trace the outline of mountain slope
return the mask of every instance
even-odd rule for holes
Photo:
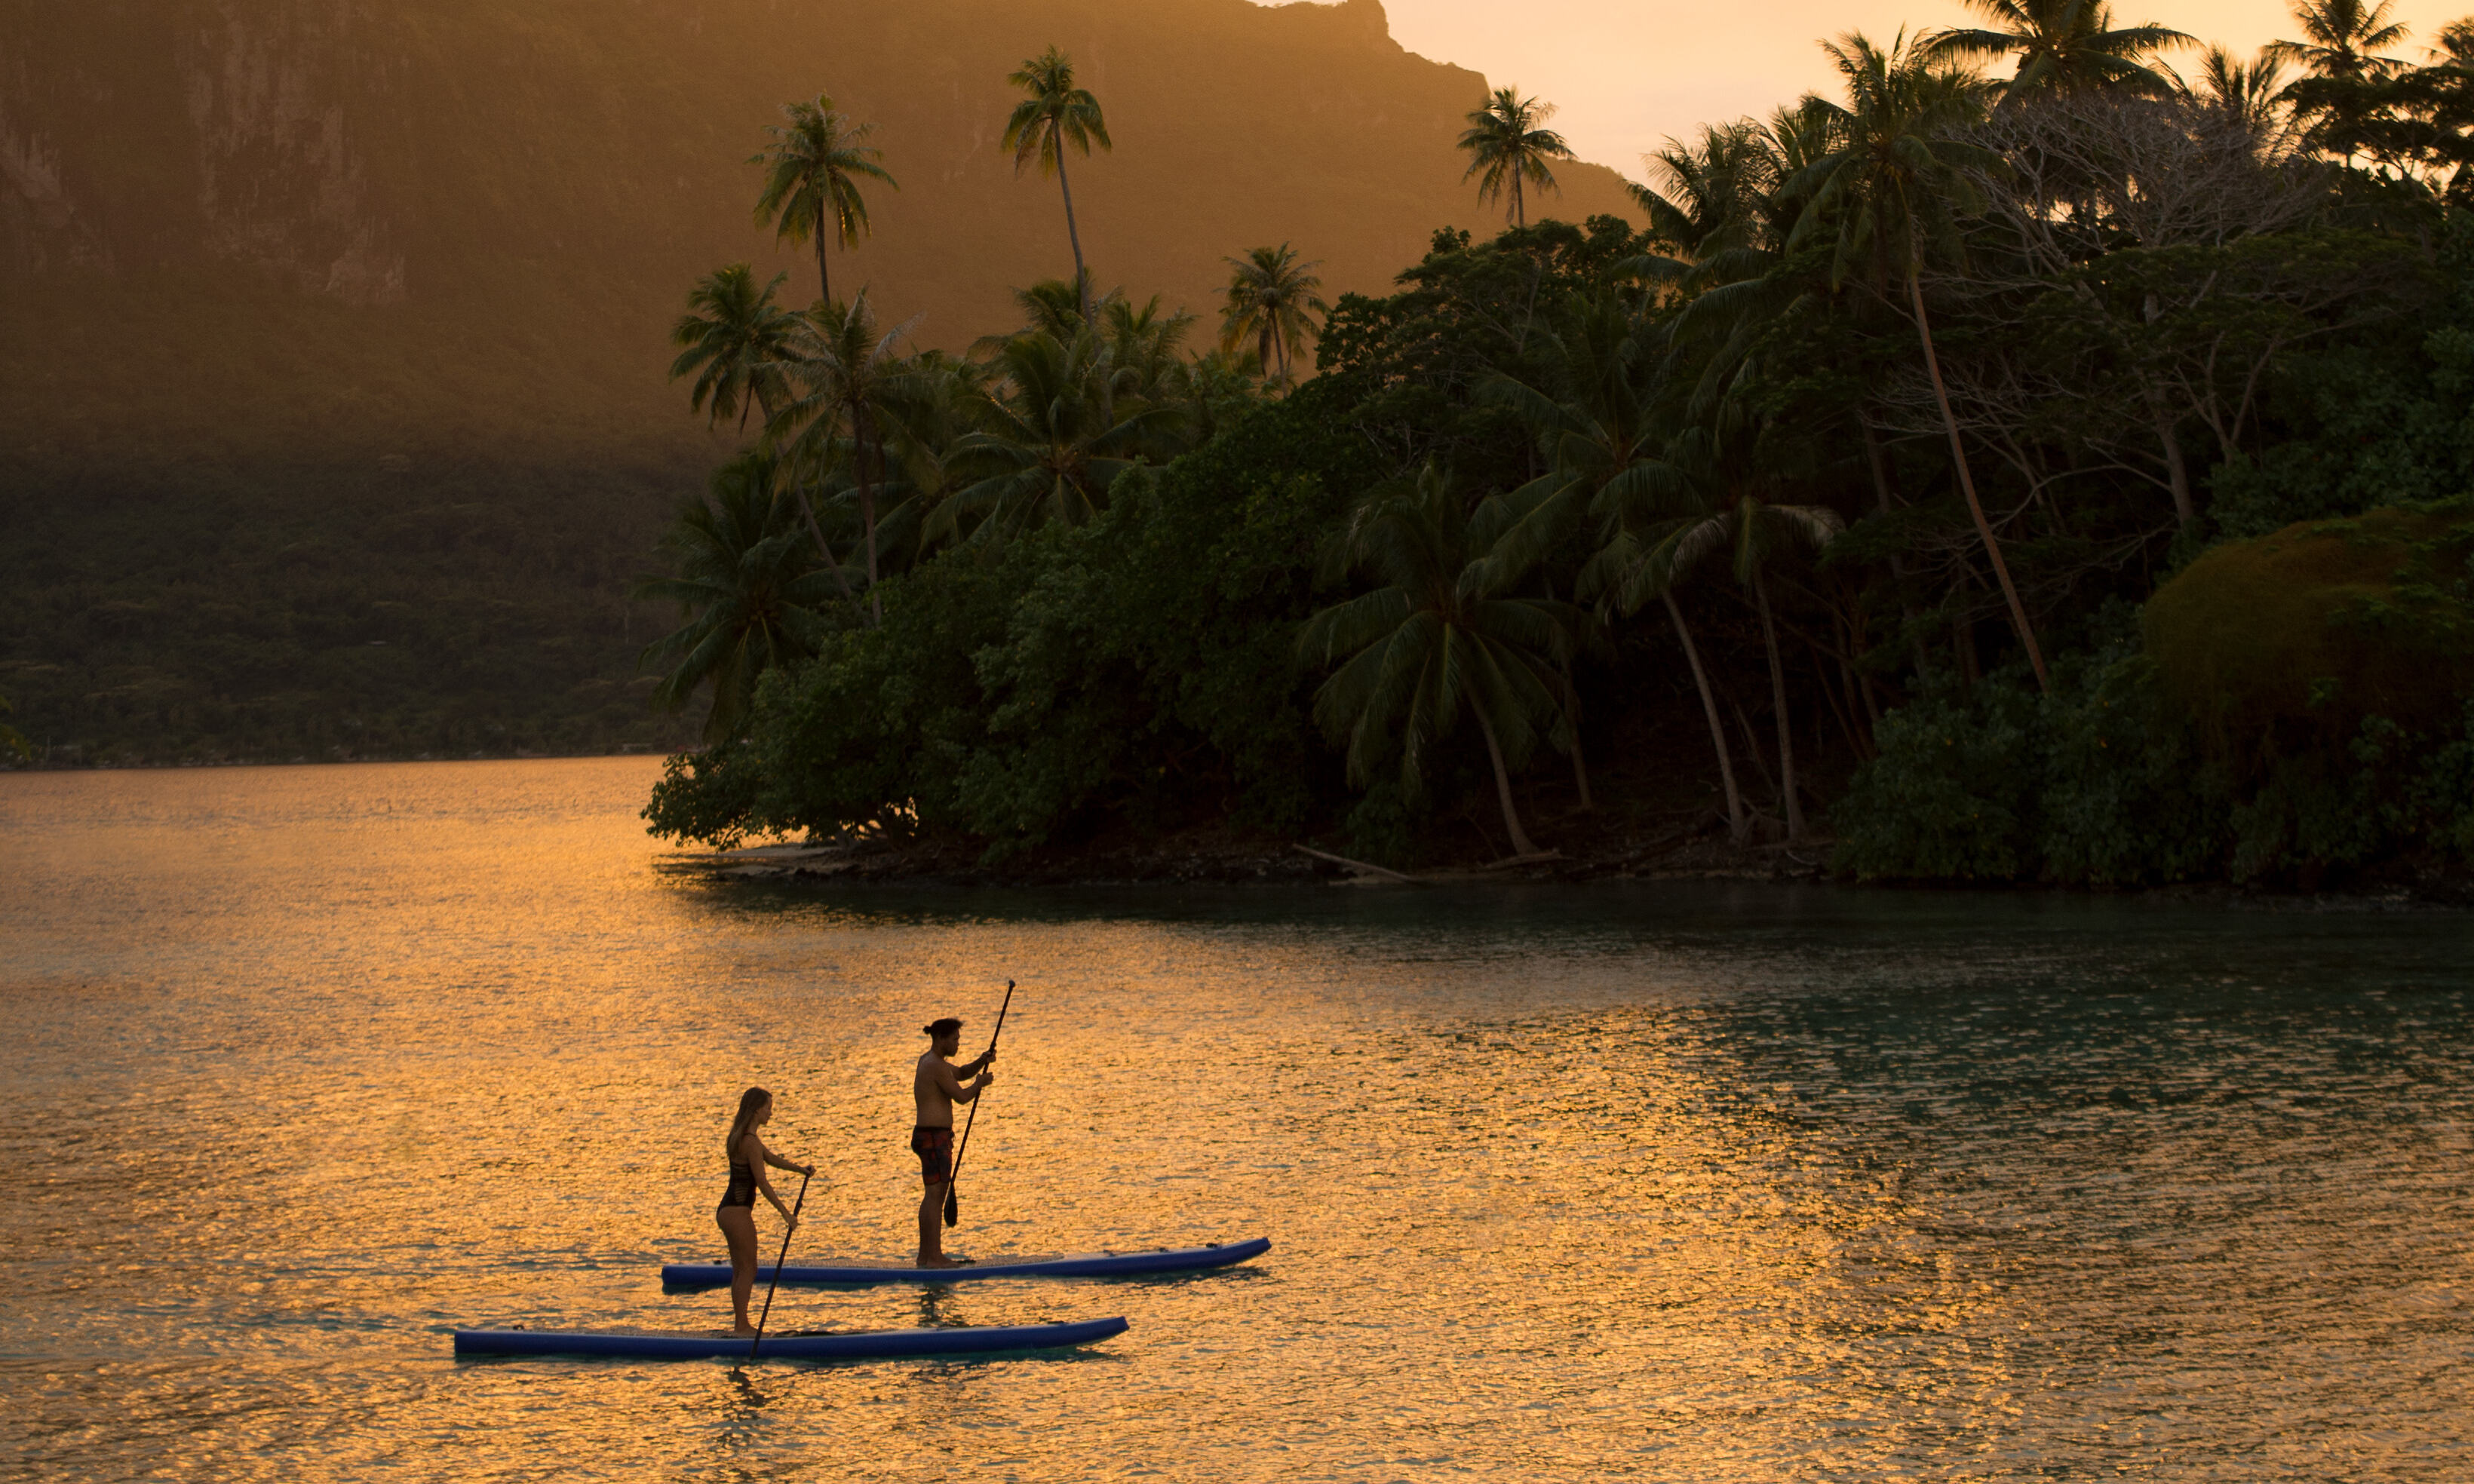
[[[1052,42],[1070,52],[1107,110],[1115,151],[1071,164],[1083,243],[1099,281],[1211,314],[1225,256],[1283,240],[1322,262],[1328,292],[1383,288],[1443,224],[1487,228],[1453,143],[1485,80],[1401,51],[1375,0],[1268,10],[1241,0],[0,0],[0,689],[52,759],[336,756],[652,746],[686,734],[643,708],[635,654],[674,616],[626,600],[673,500],[695,489],[728,439],[706,433],[668,379],[667,332],[695,276],[732,259],[788,272],[792,303],[815,294],[814,259],[754,226],[755,155],[785,102],[825,91],[878,132],[901,190],[872,192],[876,234],[836,267],[837,288],[866,284],[888,323],[917,316],[916,340],[951,348],[1017,323],[1009,288],[1071,271],[1055,182],[1016,174],[997,143],[1014,96],[1004,75]],[[1613,172],[1573,164],[1552,213],[1576,218],[1625,205]]]

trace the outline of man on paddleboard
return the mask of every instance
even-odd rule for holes
[[[948,1258],[941,1251],[941,1216],[946,1191],[953,1175],[955,1103],[974,1101],[992,1079],[993,1045],[982,1056],[958,1067],[949,1060],[958,1052],[962,1020],[944,1017],[922,1028],[932,1042],[931,1049],[919,1058],[914,1072],[915,1124],[910,1146],[921,1161],[924,1193],[919,1209],[918,1267],[952,1267],[969,1259]],[[976,1077],[967,1086],[963,1077]]]

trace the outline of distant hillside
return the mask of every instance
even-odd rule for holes
[[[1052,41],[1067,49],[1106,108],[1117,148],[1076,172],[1083,241],[1099,279],[1207,311],[1226,254],[1284,239],[1317,259],[1331,289],[1381,288],[1442,224],[1485,227],[1452,141],[1486,86],[1478,74],[1415,58],[1390,39],[1378,0],[1266,8],[1236,0],[132,0],[108,7],[6,0],[0,83],[0,251],[12,285],[0,313],[0,403],[18,449],[247,455],[512,439],[529,454],[577,439],[676,442],[690,423],[663,374],[665,329],[694,275],[732,258],[788,270],[797,302],[814,295],[814,264],[752,225],[753,155],[783,102],[822,91],[868,120],[903,189],[875,192],[876,235],[846,261],[892,319],[919,316],[922,342],[955,347],[1013,319],[1007,289],[1070,267],[1055,182],[1017,177],[996,144],[1011,97],[1005,73]],[[1551,213],[1577,218],[1624,206],[1613,171],[1573,165]]]
[[[998,152],[1012,66],[1053,42],[1069,51],[1105,108],[1117,149],[1075,169],[1081,237],[1099,281],[1211,313],[1224,255],[1284,239],[1322,262],[1328,292],[1383,288],[1443,224],[1486,228],[1453,142],[1486,80],[1403,52],[1375,0],[1264,9],[1242,0],[0,0],[0,690],[54,758],[332,755],[657,745],[681,733],[643,710],[634,653],[673,617],[625,601],[672,500],[695,487],[719,449],[666,377],[666,333],[695,275],[737,258],[789,272],[792,302],[815,294],[814,262],[753,225],[754,155],[784,102],[825,92],[869,120],[902,189],[873,193],[875,236],[836,268],[837,288],[867,283],[889,322],[918,316],[920,342],[953,348],[1016,321],[1008,288],[1071,270],[1056,189]],[[1544,213],[1578,218],[1626,205],[1613,171],[1574,164]]]

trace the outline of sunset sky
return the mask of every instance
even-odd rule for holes
[[[1640,176],[1639,155],[1706,122],[1766,110],[1805,89],[1826,86],[1829,76],[1815,38],[1856,28],[1884,40],[1901,25],[1928,30],[1956,23],[1970,14],[1952,0],[1771,0],[1764,4],[1621,0],[1384,0],[1394,37],[1413,52],[1484,72],[1493,84],[1512,84],[1561,106],[1557,122],[1582,156]],[[2148,7],[2116,2],[2123,21],[2150,19],[2244,52],[2294,32],[2282,0],[2178,0]],[[2474,0],[2403,0],[2394,13],[2414,32],[2401,54],[2419,60],[2430,36],[2448,20],[2474,11]]]

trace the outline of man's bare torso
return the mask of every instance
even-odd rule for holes
[[[952,1064],[933,1050],[920,1057],[914,1072],[914,1091],[917,1126],[952,1128],[953,1124],[953,1094],[959,1090],[960,1084]]]

